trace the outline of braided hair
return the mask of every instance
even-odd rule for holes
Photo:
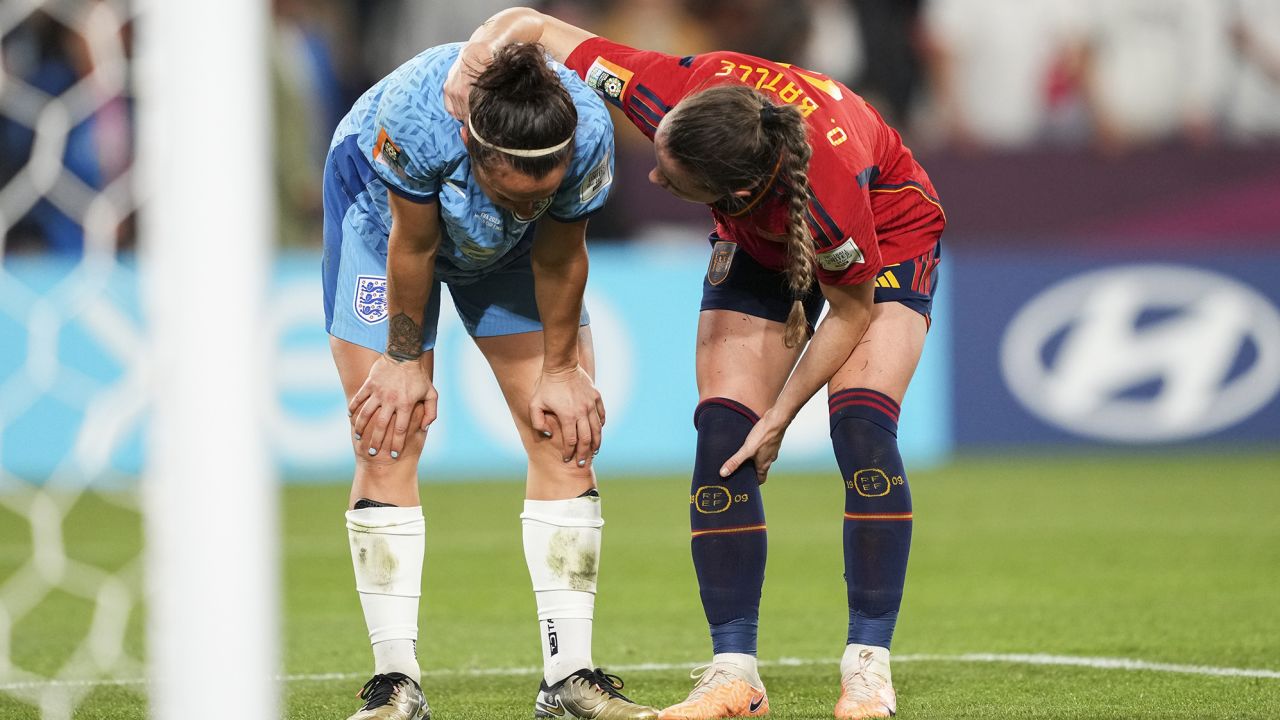
[[[707,89],[683,99],[677,112],[670,116],[665,127],[665,150],[705,188],[723,197],[716,206],[730,212],[743,208],[734,193],[746,189],[762,191],[774,176],[783,195],[788,214],[785,240],[787,251],[786,279],[794,300],[786,323],[785,340],[787,347],[796,347],[806,342],[809,330],[802,300],[813,288],[817,260],[806,216],[810,196],[808,167],[812,152],[807,136],[807,126],[799,110],[790,105],[777,105],[752,88],[739,85],[723,85]]]

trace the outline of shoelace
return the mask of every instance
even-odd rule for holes
[[[603,692],[608,695],[615,698],[620,699],[628,703],[633,702],[619,691],[626,685],[620,677],[615,675],[604,672],[602,668],[597,668],[592,671],[585,674],[586,679]]]
[[[726,674],[723,668],[718,667],[713,663],[694,667],[690,673],[690,678],[697,681],[694,688],[684,702],[690,702],[699,700],[717,684],[715,680],[718,675]]]
[[[390,674],[378,674],[373,676],[362,688],[357,694],[357,697],[367,701],[362,709],[372,709],[389,704],[398,683],[406,677],[398,672]]]
[[[845,690],[851,698],[860,701],[870,700],[875,696],[876,692],[886,679],[877,673],[869,673],[870,668],[873,661],[873,652],[864,649],[858,654],[859,664],[856,669],[844,675],[842,679]],[[861,681],[855,684],[854,679]]]

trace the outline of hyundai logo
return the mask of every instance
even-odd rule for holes
[[[1181,441],[1207,435],[1244,420],[1266,405],[1280,389],[1280,314],[1266,297],[1229,277],[1203,270],[1171,265],[1129,265],[1079,275],[1046,290],[1021,309],[1008,326],[1002,342],[1001,361],[1005,381],[1015,397],[1036,416],[1070,432],[1107,441],[1137,443]]]

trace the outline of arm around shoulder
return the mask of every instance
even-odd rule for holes
[[[497,13],[479,27],[463,47],[445,83],[445,105],[450,114],[459,119],[466,119],[470,88],[475,80],[485,69],[498,49],[515,42],[526,43],[539,43],[557,60],[564,63],[581,43],[595,36],[593,33],[527,7],[514,7]]]
[[[583,42],[595,36],[595,34],[548,15],[526,7],[515,7],[497,13],[479,27],[471,37],[468,45],[487,47],[489,53],[512,42],[538,42],[561,63]]]

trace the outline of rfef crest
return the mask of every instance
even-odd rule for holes
[[[368,324],[376,324],[385,320],[388,314],[387,281],[384,276],[359,275],[356,279],[356,286],[354,298],[354,309],[357,316],[364,322]]]
[[[867,497],[879,497],[889,494],[891,487],[891,480],[883,470],[878,468],[858,470],[849,482],[850,486],[860,495]]]
[[[732,496],[725,486],[701,486],[692,494],[691,501],[698,513],[705,514],[717,514],[726,511],[732,503]]]
[[[708,267],[707,278],[712,285],[719,285],[727,278],[738,246],[733,242],[720,240],[715,243]]]

